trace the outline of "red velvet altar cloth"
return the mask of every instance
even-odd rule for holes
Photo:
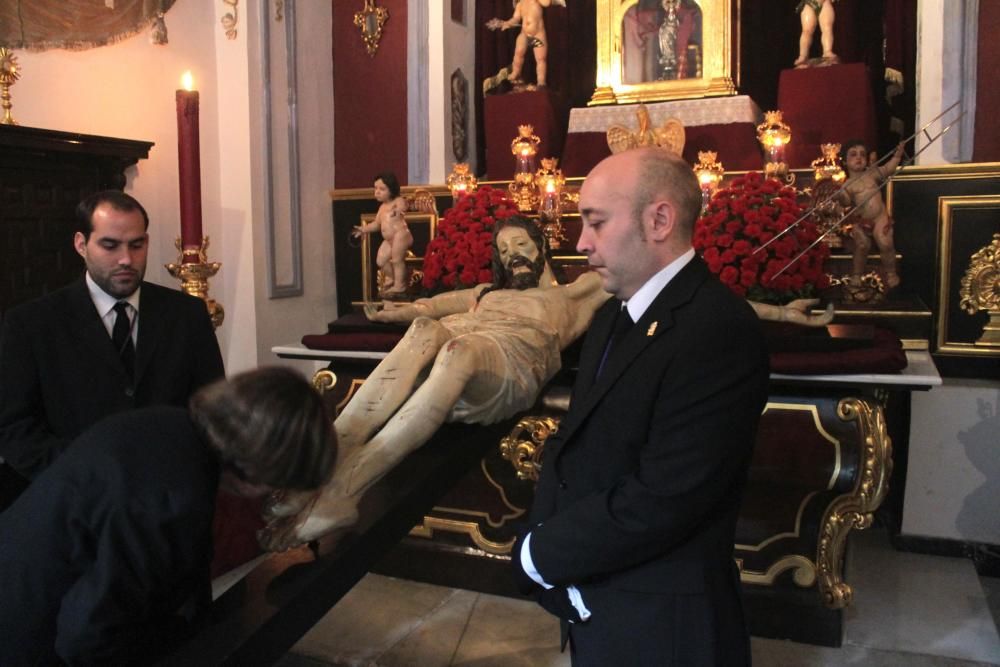
[[[799,352],[791,351],[773,352],[770,356],[772,373],[807,375],[874,373],[895,373],[906,367],[907,363],[900,339],[893,333],[884,329],[874,328],[871,344],[867,346],[833,352]],[[301,343],[308,348],[320,350],[389,351],[402,337],[406,327],[368,322],[362,314],[351,313],[329,324],[328,333],[303,336]]]
[[[730,170],[747,170],[763,168],[762,153],[756,138],[755,128],[761,117],[760,110],[749,96],[737,96],[651,103],[645,105],[652,127],[657,127],[670,118],[678,119],[685,127],[684,160],[696,164],[698,151],[717,151],[719,160]],[[561,167],[567,176],[584,176],[601,160],[611,154],[606,139],[606,131],[615,124],[634,131],[639,127],[638,104],[575,108],[571,111]]]
[[[518,126],[527,124],[533,126],[533,133],[540,138],[536,159],[536,168],[540,166],[540,158],[558,156],[562,153],[568,114],[567,104],[561,96],[548,89],[533,91],[486,95],[484,111],[486,151],[486,167],[490,179],[510,179],[514,171],[514,157],[511,151],[511,142],[519,135]]]
[[[821,156],[820,143],[844,143],[853,139],[862,139],[870,150],[877,150],[877,135],[874,104],[867,67],[861,62],[834,66],[783,70],[780,75],[778,91],[778,107],[783,113],[784,120],[792,129],[792,138],[785,155],[790,168],[808,168],[811,162]]]

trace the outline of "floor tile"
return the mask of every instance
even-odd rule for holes
[[[558,620],[532,602],[495,596],[481,595],[469,619],[468,627],[456,653],[453,665],[469,667],[570,667],[569,653],[559,653],[559,639],[560,633]]]

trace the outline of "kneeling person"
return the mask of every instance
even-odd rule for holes
[[[146,661],[184,636],[195,616],[210,602],[209,568],[212,551],[212,521],[217,487],[251,498],[281,488],[313,489],[328,481],[336,458],[336,443],[329,416],[318,394],[296,373],[283,367],[257,369],[205,387],[192,397],[189,411],[176,407],[151,407],[111,416],[85,432],[0,518],[0,637],[0,664],[10,666],[58,662],[116,664]]]

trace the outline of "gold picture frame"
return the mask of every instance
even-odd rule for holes
[[[408,212],[403,214],[413,236],[414,240],[406,259],[409,279],[414,275],[414,271],[421,271],[427,244],[435,237],[438,218],[437,214],[420,212]],[[376,301],[378,297],[377,272],[375,261],[377,246],[372,233],[362,234],[361,241],[362,297],[364,303]],[[377,213],[367,213],[360,216],[360,224],[365,225],[374,221]],[[377,243],[381,243],[381,235],[373,234],[378,238]]]
[[[938,272],[939,287],[937,291],[938,303],[935,326],[936,352],[940,354],[1000,358],[1000,348],[990,345],[976,344],[983,331],[982,325],[989,320],[985,312],[971,315],[962,309],[960,303],[960,289],[961,277],[969,267],[971,256],[982,247],[989,245],[993,235],[1000,232],[1000,195],[961,195],[939,197]]]
[[[669,43],[670,29],[660,35],[669,16],[662,6],[672,0],[597,0],[597,87],[588,105],[620,104],[735,95],[739,84],[739,30],[740,0],[676,0],[670,22],[673,27],[675,57],[666,59],[660,54],[660,45]],[[676,19],[679,12],[683,13],[680,21]]]

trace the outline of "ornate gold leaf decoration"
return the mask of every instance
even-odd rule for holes
[[[503,438],[500,443],[500,453],[504,459],[510,461],[516,472],[519,479],[537,481],[541,465],[541,460],[545,442],[547,438],[558,430],[559,419],[554,417],[539,417],[529,416],[520,420],[511,431],[509,435]]]
[[[362,10],[354,14],[354,24],[360,29],[367,53],[370,57],[374,57],[378,49],[383,27],[389,17],[387,8],[375,6],[375,0],[366,0]]]
[[[239,0],[222,0],[222,2],[232,8],[232,12],[228,12],[220,19],[225,31],[227,38],[234,41],[238,36],[237,25],[239,20],[238,7]]]
[[[989,320],[986,324],[982,335],[974,344],[978,346],[1000,347],[1000,234],[994,234],[992,243],[980,249],[970,257],[970,264],[961,281],[960,294],[960,307],[971,316],[982,310],[988,311]]]
[[[864,399],[844,398],[837,406],[838,417],[844,421],[856,420],[863,445],[859,473],[852,491],[835,499],[827,509],[822,521],[817,551],[817,564],[819,589],[826,607],[834,609],[844,608],[851,603],[853,596],[852,587],[842,580],[844,551],[848,534],[854,529],[865,529],[871,526],[875,510],[881,505],[888,491],[888,482],[892,469],[892,446],[881,406]]]
[[[685,138],[685,130],[682,122],[675,118],[668,119],[660,127],[653,127],[648,110],[644,104],[640,103],[636,111],[639,128],[635,131],[620,125],[612,125],[606,132],[608,146],[612,153],[618,153],[632,148],[650,146],[657,146],[665,148],[679,156],[683,153]]]
[[[12,104],[9,89],[20,77],[20,73],[16,56],[10,50],[5,47],[0,47],[0,106],[3,110],[3,115],[0,119],[0,124],[17,125],[11,113]]]

